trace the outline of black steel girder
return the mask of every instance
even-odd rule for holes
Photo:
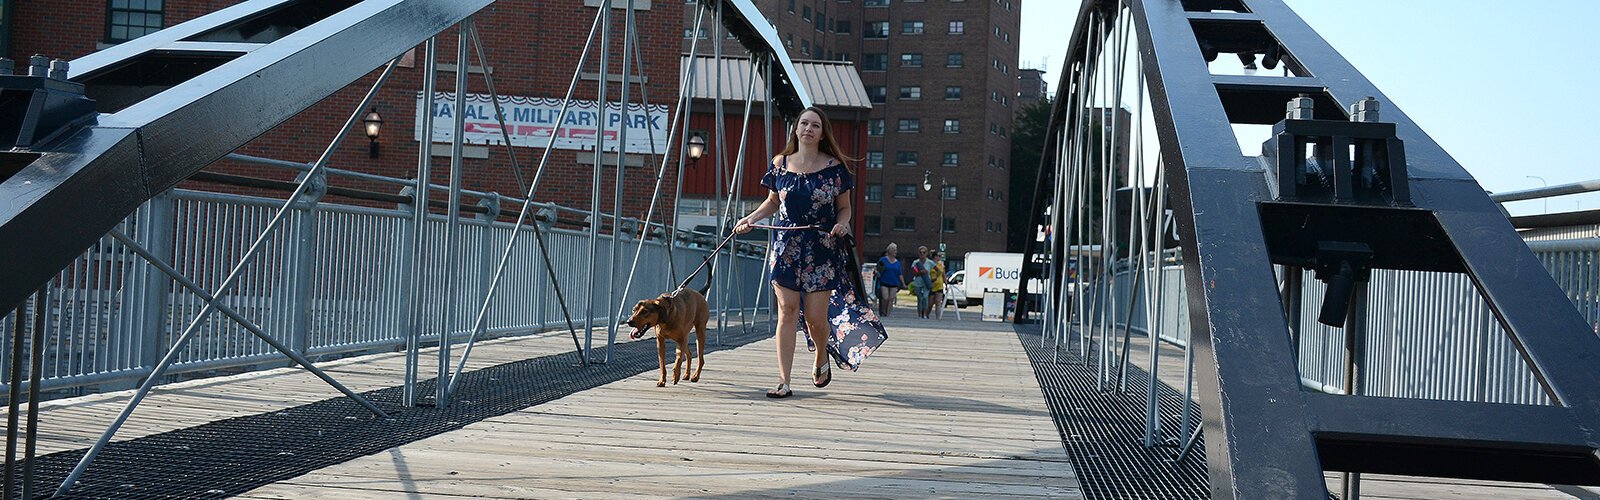
[[[1401,110],[1279,0],[1085,0],[1081,13],[1131,14],[1163,167],[1183,252],[1189,318],[1214,498],[1327,498],[1324,470],[1600,485],[1600,343],[1496,205],[1470,175]],[[1313,266],[1331,250],[1369,252],[1369,267],[1464,273],[1469,276],[1554,404],[1543,406],[1330,395],[1302,390],[1291,335],[1273,264]],[[1278,124],[1285,120],[1285,102],[1300,95],[1315,103],[1315,115],[1280,130],[1319,136],[1351,129],[1390,134],[1397,183],[1388,198],[1305,200],[1279,190],[1260,160],[1241,154],[1231,124]],[[1292,77],[1212,75],[1206,61],[1221,52],[1270,51],[1293,71]],[[1369,96],[1384,106],[1382,122],[1342,128],[1322,120],[1346,120],[1345,110]],[[1080,16],[1065,65],[1091,60],[1085,16]],[[1043,185],[1035,195],[1034,224],[1054,198]],[[1073,112],[1058,100],[1055,121],[1071,124]],[[1321,165],[1342,176],[1349,162]],[[1060,244],[1041,250],[1061,259]],[[1063,74],[1062,96],[1071,92]],[[1327,141],[1340,151],[1346,142]]]

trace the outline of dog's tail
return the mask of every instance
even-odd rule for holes
[[[715,268],[717,267],[714,265],[709,266],[705,283],[698,291],[702,296],[706,296],[714,280]]]

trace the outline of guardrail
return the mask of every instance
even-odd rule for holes
[[[1468,277],[1464,274],[1408,271],[1373,270],[1368,292],[1365,395],[1546,405],[1550,403],[1529,368]],[[1528,242],[1531,248],[1596,333],[1600,335],[1600,237],[1574,240]],[[1303,385],[1313,390],[1343,394],[1346,356],[1344,331],[1318,323],[1313,312],[1299,319],[1298,361]],[[1157,331],[1161,340],[1185,347],[1189,334],[1181,265],[1167,265],[1162,268],[1163,299]],[[1145,298],[1134,301],[1128,267],[1115,272],[1113,311],[1118,327],[1148,335]],[[1315,311],[1320,307],[1325,286],[1306,271],[1302,293],[1302,311]],[[1084,299],[1076,304],[1082,314],[1092,305]],[[1132,322],[1126,321],[1129,307],[1133,307]]]
[[[308,202],[298,206],[290,224],[276,232],[227,299],[227,304],[277,338],[312,359],[397,349],[404,346],[408,271],[422,265],[424,289],[443,290],[445,217],[431,217],[431,261],[411,263],[412,208],[388,209]],[[113,390],[131,387],[147,374],[184,326],[206,304],[108,235],[59,273],[40,294],[46,315],[41,390]],[[145,204],[118,227],[202,287],[214,290],[282,200],[178,189]],[[526,334],[567,328],[533,235],[520,238],[487,319],[490,336]],[[168,373],[175,378],[216,371],[285,366],[286,358],[232,320],[215,314],[182,352]],[[481,218],[460,221],[461,260],[456,266],[458,297],[451,336],[465,341],[491,274],[512,234],[513,224]],[[582,329],[587,304],[588,235],[586,230],[559,226],[588,223],[588,212],[543,204],[545,239],[573,321]],[[726,280],[728,268],[720,268],[712,294],[713,308],[726,315],[772,303],[758,295],[771,293],[762,283],[764,247],[741,242],[731,274],[742,279]],[[648,298],[677,287],[672,273],[658,268],[666,259],[665,231],[656,223],[642,247],[641,266],[626,301]],[[708,256],[714,235],[673,230],[678,273],[688,273]],[[604,296],[605,279],[614,280],[620,293],[629,277],[622,271],[605,275],[597,282],[597,327],[618,307]],[[641,221],[623,218],[623,266],[633,261]],[[15,311],[9,311],[0,327],[0,336],[9,341],[16,332]],[[427,321],[422,334],[425,342],[439,342],[441,321]],[[9,389],[11,357],[0,356],[0,389]],[[428,317],[443,315],[443,296],[428,293]],[[610,234],[602,234],[597,260],[610,263]],[[32,298],[24,306],[31,313],[37,302]],[[521,204],[521,200],[493,197],[503,202]],[[385,179],[399,185],[410,181]]]

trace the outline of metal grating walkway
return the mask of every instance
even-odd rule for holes
[[[457,429],[485,419],[510,413],[656,369],[655,341],[617,343],[609,363],[583,368],[571,352],[522,360],[465,373],[450,408],[402,408],[400,385],[362,393],[391,415],[386,419],[379,419],[343,396],[263,414],[217,421],[188,428],[109,444],[73,489],[70,498],[222,498]],[[34,487],[54,491],[87,449],[81,449],[40,456]],[[753,323],[745,334],[737,326],[723,331],[723,345],[707,344],[707,353],[732,349],[766,338],[770,327]],[[418,383],[418,394],[433,394],[433,381]]]
[[[1176,445],[1148,449],[1142,446],[1145,420],[1145,397],[1141,389],[1147,382],[1146,373],[1133,366],[1128,369],[1128,393],[1102,392],[1097,389],[1091,366],[1086,366],[1082,358],[1063,349],[1057,361],[1052,361],[1053,348],[1040,346],[1041,340],[1037,325],[1018,328],[1017,333],[1026,349],[1068,456],[1081,481],[1087,499],[1201,499],[1209,497],[1204,444],[1199,441],[1184,462],[1174,462],[1178,452]],[[1158,385],[1164,430],[1170,435],[1176,434],[1181,424],[1182,393],[1164,384]],[[1195,423],[1200,417],[1196,409]]]

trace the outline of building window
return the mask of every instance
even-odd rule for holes
[[[991,100],[994,102],[999,102],[1000,98],[999,93],[996,91],[991,91]]]
[[[164,23],[163,0],[111,0],[109,9],[107,41],[114,43],[128,41],[161,29]]]
[[[918,20],[916,21],[902,21],[902,34],[906,34],[911,35],[924,33],[925,30],[923,21]]]
[[[802,40],[800,52],[804,55],[811,55],[811,45],[809,40]]]
[[[786,48],[790,48],[792,49],[794,45],[793,40],[793,35],[789,33],[786,37],[785,44]]]
[[[884,53],[867,53],[862,56],[861,70],[866,71],[883,71],[887,69],[888,59],[888,54]]]
[[[946,185],[941,188],[943,199],[949,200],[953,200],[957,199],[957,186],[950,185]]]
[[[889,37],[889,21],[876,21],[867,23],[865,26],[864,38],[873,39],[880,39]]]
[[[870,101],[874,103],[882,103],[886,101],[886,86],[867,86],[866,89]]]
[[[866,167],[870,169],[882,169],[884,166],[884,153],[881,151],[869,151],[866,160]]]
[[[868,184],[865,193],[865,200],[869,202],[882,202],[882,184]]]
[[[884,7],[889,6],[890,0],[864,0],[864,6],[869,7]]]
[[[990,131],[991,135],[997,134],[998,130],[996,124],[992,123],[990,123]]]
[[[865,219],[864,233],[868,235],[877,235],[881,234],[881,217],[877,216],[867,216]]]
[[[964,21],[960,20],[949,21],[948,30],[948,34],[955,35],[964,34]]]
[[[958,86],[947,86],[945,90],[944,98],[948,100],[960,100],[962,97],[962,87]]]
[[[942,166],[959,166],[959,152],[944,152],[943,157]]]
[[[956,68],[963,67],[964,63],[964,57],[963,53],[956,52],[958,53],[951,53],[947,54],[947,60],[946,65],[947,67]]]
[[[1005,163],[1004,159],[997,159],[997,164],[999,169],[1004,169],[1005,167]]]
[[[884,135],[885,129],[885,120],[880,118],[868,119],[868,129],[867,131],[869,136],[880,136]]]
[[[1002,126],[1002,127],[999,128],[999,136],[1004,137],[1006,137],[1007,133],[1006,132],[1006,128]]]
[[[902,133],[920,133],[920,119],[911,118],[909,119],[899,119],[898,121],[897,132]]]
[[[897,154],[897,165],[917,165],[918,161],[918,153],[914,151],[899,151]]]
[[[851,22],[844,20],[837,21],[836,32],[839,34],[850,34],[852,27]]]
[[[955,218],[943,218],[943,231],[947,233],[952,233],[956,232],[955,225]]]
[[[793,13],[795,10],[795,0],[788,0],[788,4],[787,8],[788,12]]]
[[[894,230],[899,231],[908,232],[915,231],[915,218],[908,216],[895,216],[894,221]]]
[[[923,63],[923,57],[921,53],[902,53],[900,57],[900,67],[922,67]]]
[[[956,119],[945,119],[943,130],[946,133],[960,133],[960,120]]]
[[[913,184],[895,184],[894,198],[898,198],[909,199],[916,198],[917,186]]]
[[[899,99],[906,100],[920,100],[921,96],[921,86],[904,86],[899,88]]]
[[[802,12],[802,18],[807,21],[811,21],[813,19],[811,7],[809,6],[804,6]]]
[[[995,193],[994,189],[991,188],[986,190],[986,199],[988,199],[993,200],[995,197]]]

